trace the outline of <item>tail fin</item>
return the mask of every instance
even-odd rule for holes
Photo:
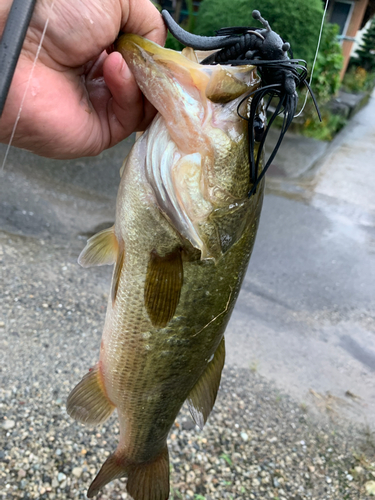
[[[87,497],[91,498],[98,494],[99,490],[111,481],[118,478],[128,476],[127,490],[134,500],[167,500],[169,497],[169,458],[167,444],[161,452],[153,461],[129,465],[126,461],[117,451],[106,460],[90,487],[87,493]]]

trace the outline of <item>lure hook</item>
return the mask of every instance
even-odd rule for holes
[[[269,168],[295,115],[298,101],[297,89],[304,85],[312,97],[318,116],[321,122],[321,115],[313,92],[306,79],[307,75],[306,61],[294,59],[289,42],[284,41],[276,32],[272,30],[269,22],[263,18],[258,10],[252,11],[252,17],[263,25],[263,28],[244,26],[221,28],[216,32],[216,36],[208,37],[191,34],[182,29],[174,20],[167,10],[162,10],[162,16],[169,30],[175,38],[183,44],[197,50],[218,50],[203,60],[200,64],[207,64],[252,65],[256,66],[262,81],[260,88],[245,96],[238,106],[237,112],[240,117],[248,122],[249,155],[250,161],[250,188],[248,198],[256,192],[257,187]],[[268,160],[259,174],[259,165],[261,156],[269,130],[276,118],[280,114],[284,115],[283,121],[278,140]],[[259,109],[262,105],[262,101],[267,95],[269,98],[267,108],[274,97],[278,98],[278,103],[265,129],[257,125],[261,122]],[[243,116],[240,112],[240,106],[251,96],[249,117]],[[259,142],[257,157],[254,159],[255,142]]]

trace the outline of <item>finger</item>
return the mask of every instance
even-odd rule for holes
[[[111,137],[111,145],[115,144],[137,130],[144,130],[148,124],[152,119],[156,112],[150,103],[146,102],[130,70],[120,53],[114,52],[104,60],[103,71],[105,81],[113,97],[109,100],[107,111]]]
[[[122,30],[128,33],[134,33],[147,38],[161,45],[164,45],[167,33],[165,24],[160,13],[152,3],[148,0],[129,0],[128,16],[123,19]]]

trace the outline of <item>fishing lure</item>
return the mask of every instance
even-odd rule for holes
[[[307,75],[306,61],[299,59],[294,59],[289,43],[285,42],[270,26],[257,9],[252,12],[253,18],[262,24],[264,28],[248,27],[231,27],[219,29],[213,37],[195,35],[185,31],[176,23],[168,11],[162,10],[162,16],[169,30],[176,39],[185,45],[197,50],[217,50],[200,63],[202,64],[255,65],[262,79],[261,87],[247,95],[239,104],[237,110],[239,116],[248,122],[250,173],[251,188],[247,197],[252,196],[256,191],[257,187],[274,159],[284,137],[295,115],[298,101],[297,89],[304,84],[311,95],[320,120],[321,116],[315,97],[306,79]],[[278,140],[267,162],[259,174],[259,164],[269,129],[279,114],[284,114],[282,126]],[[265,106],[266,112],[274,96],[278,99],[278,103],[265,130],[260,116],[263,109],[263,99],[267,96],[268,100]],[[240,112],[241,105],[252,95],[249,116],[243,116]],[[259,142],[257,158],[254,158],[254,143]]]

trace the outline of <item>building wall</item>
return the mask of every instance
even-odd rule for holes
[[[346,36],[355,38],[359,29],[360,29],[361,25],[369,0],[357,0],[354,5],[351,17],[348,28],[346,32]],[[340,75],[342,79],[347,69],[354,41],[343,39],[342,46],[344,58],[344,65]]]

